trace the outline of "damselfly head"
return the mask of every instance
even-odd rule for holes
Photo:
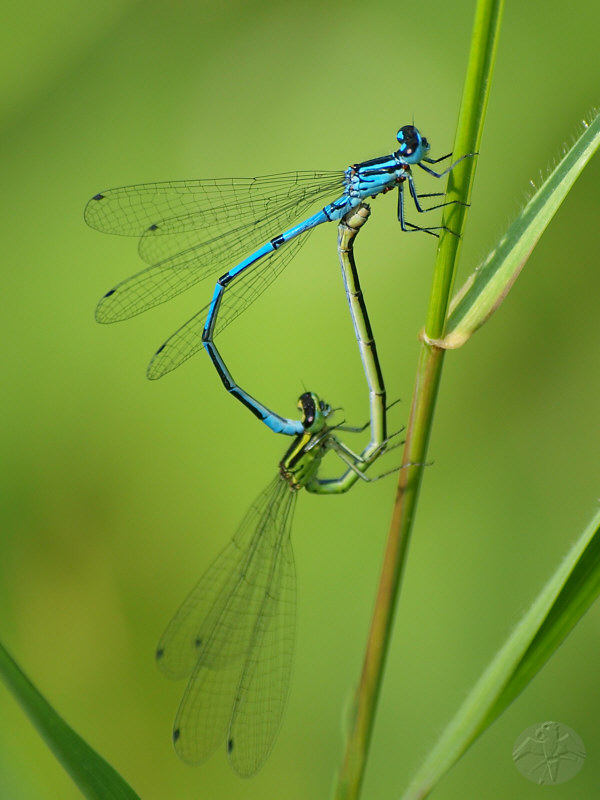
[[[426,154],[429,150],[430,146],[426,138],[421,136],[417,128],[412,125],[405,125],[397,132],[397,139],[400,145],[398,153],[405,163],[415,164],[419,162]]]
[[[331,411],[330,406],[319,398],[315,393],[309,392],[305,392],[300,397],[298,403],[298,407],[302,413],[301,420],[304,429],[309,432],[315,432],[321,430],[325,424],[325,419]]]

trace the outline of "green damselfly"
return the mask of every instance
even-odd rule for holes
[[[351,488],[360,479],[373,480],[363,473],[385,451],[385,441],[367,455],[354,453],[335,436],[337,430],[354,430],[341,425],[330,427],[327,421],[333,409],[309,391],[299,398],[303,432],[295,438],[279,465],[279,473],[253,503],[230,544],[220,554],[184,602],[161,637],[156,653],[159,669],[169,678],[188,678],[188,683],[175,720],[173,735],[176,751],[183,760],[196,765],[208,758],[221,743],[226,742],[230,763],[240,776],[249,777],[260,769],[272,749],[284,712],[288,694],[295,637],[296,601],[296,574],[290,535],[296,498],[300,488],[316,494],[340,494]],[[323,479],[318,476],[322,460],[328,451],[336,452],[348,469],[337,479]]]

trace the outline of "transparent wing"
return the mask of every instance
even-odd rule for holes
[[[259,246],[280,233],[296,220],[302,219],[319,199],[333,201],[342,190],[344,174],[339,172],[295,172],[254,178],[197,180],[147,184],[119,188],[100,193],[88,202],[83,216],[90,226],[104,232],[140,237],[139,255],[150,267],[121,282],[102,298],[97,308],[96,317],[100,322],[112,322],[131,317],[175,297],[209,275],[226,271]]]
[[[187,762],[198,763],[204,760],[225,740],[237,717],[240,704],[244,707],[243,692],[250,700],[253,722],[244,722],[235,738],[244,759],[238,771],[244,775],[244,764],[253,764],[255,772],[268,755],[281,721],[289,682],[295,626],[295,572],[290,540],[291,519],[296,495],[278,475],[251,507],[234,538],[213,564],[186,600],[167,628],[157,647],[157,661],[163,673],[169,677],[191,676],[175,720],[174,739],[178,755]],[[256,686],[266,700],[264,705],[256,703]]]
[[[287,203],[292,208],[307,199],[312,200],[320,193],[342,185],[344,173],[340,171],[298,171],[248,178],[226,178],[171,181],[133,185],[107,190],[96,195],[88,202],[84,214],[86,223],[100,231],[113,234],[140,237],[153,228],[152,235],[176,234],[199,229],[212,230],[238,224],[245,220],[270,216]]]
[[[232,282],[227,288],[223,297],[214,333],[218,334],[243,311],[270,285],[297,253],[312,231],[311,229],[293,239],[258,262],[246,271],[239,282]],[[202,335],[208,309],[206,305],[172,335],[159,349],[153,357],[146,372],[150,379],[157,379],[178,367],[202,348]]]
[[[257,617],[237,692],[228,738],[228,749],[230,762],[237,773],[245,777],[253,775],[259,770],[270,754],[283,717],[289,690],[295,640],[296,600],[295,566],[290,536],[291,518],[290,514],[282,523],[288,531],[282,530],[280,553],[275,564],[270,588],[264,594],[260,612]]]

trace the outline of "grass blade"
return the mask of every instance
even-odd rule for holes
[[[483,731],[492,724],[545,664],[600,594],[600,509],[589,524],[480,678],[403,795],[401,800],[422,800]]]
[[[28,715],[50,748],[69,774],[86,798],[97,800],[140,800],[138,796],[112,767],[99,755],[67,724],[38,691],[0,643],[0,677]]]
[[[600,116],[597,112],[590,123],[585,123],[580,135],[525,206],[506,234],[482,265],[474,271],[452,301],[445,337],[439,344],[445,348],[457,348],[466,342],[474,332],[487,320],[503,301],[547,226],[584,168],[600,145]]]

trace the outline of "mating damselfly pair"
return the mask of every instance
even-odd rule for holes
[[[340,493],[349,489],[384,451],[387,445],[385,391],[369,322],[350,248],[340,251],[346,289],[369,388],[371,441],[359,455],[343,444],[335,432],[360,430],[342,425],[328,426],[331,408],[310,391],[300,397],[301,420],[279,416],[236,384],[214,342],[214,336],[240,314],[280,274],[317,224],[347,219],[354,234],[367,216],[361,201],[398,188],[397,216],[403,231],[436,234],[443,226],[419,226],[405,219],[404,190],[406,183],[416,211],[422,213],[450,204],[442,202],[424,209],[419,201],[444,193],[418,194],[410,168],[415,165],[436,178],[444,177],[464,156],[439,173],[428,166],[448,159],[450,154],[437,159],[427,157],[430,145],[414,126],[406,125],[397,134],[399,149],[390,155],[352,165],[343,172],[297,172],[243,179],[212,179],[146,184],[99,192],[87,205],[84,218],[91,226],[105,232],[139,237],[138,253],[150,266],[110,290],[98,304],[96,316],[99,322],[113,322],[136,315],[180,294],[227,264],[234,265],[218,278],[211,301],[161,346],[148,367],[148,377],[158,379],[205,347],[227,390],[274,431],[296,437],[280,463],[278,477],[252,506],[237,534],[194,589],[168,627],[157,649],[158,664],[167,676],[189,679],[175,723],[174,739],[177,752],[186,761],[199,764],[226,740],[231,763],[241,776],[255,773],[269,754],[283,714],[289,681],[295,622],[295,572],[290,540],[291,515],[299,488],[315,493]],[[332,450],[348,467],[340,479],[328,480],[318,477],[322,457]],[[302,221],[309,208],[336,192],[338,197]],[[360,222],[353,211],[364,212]]]

